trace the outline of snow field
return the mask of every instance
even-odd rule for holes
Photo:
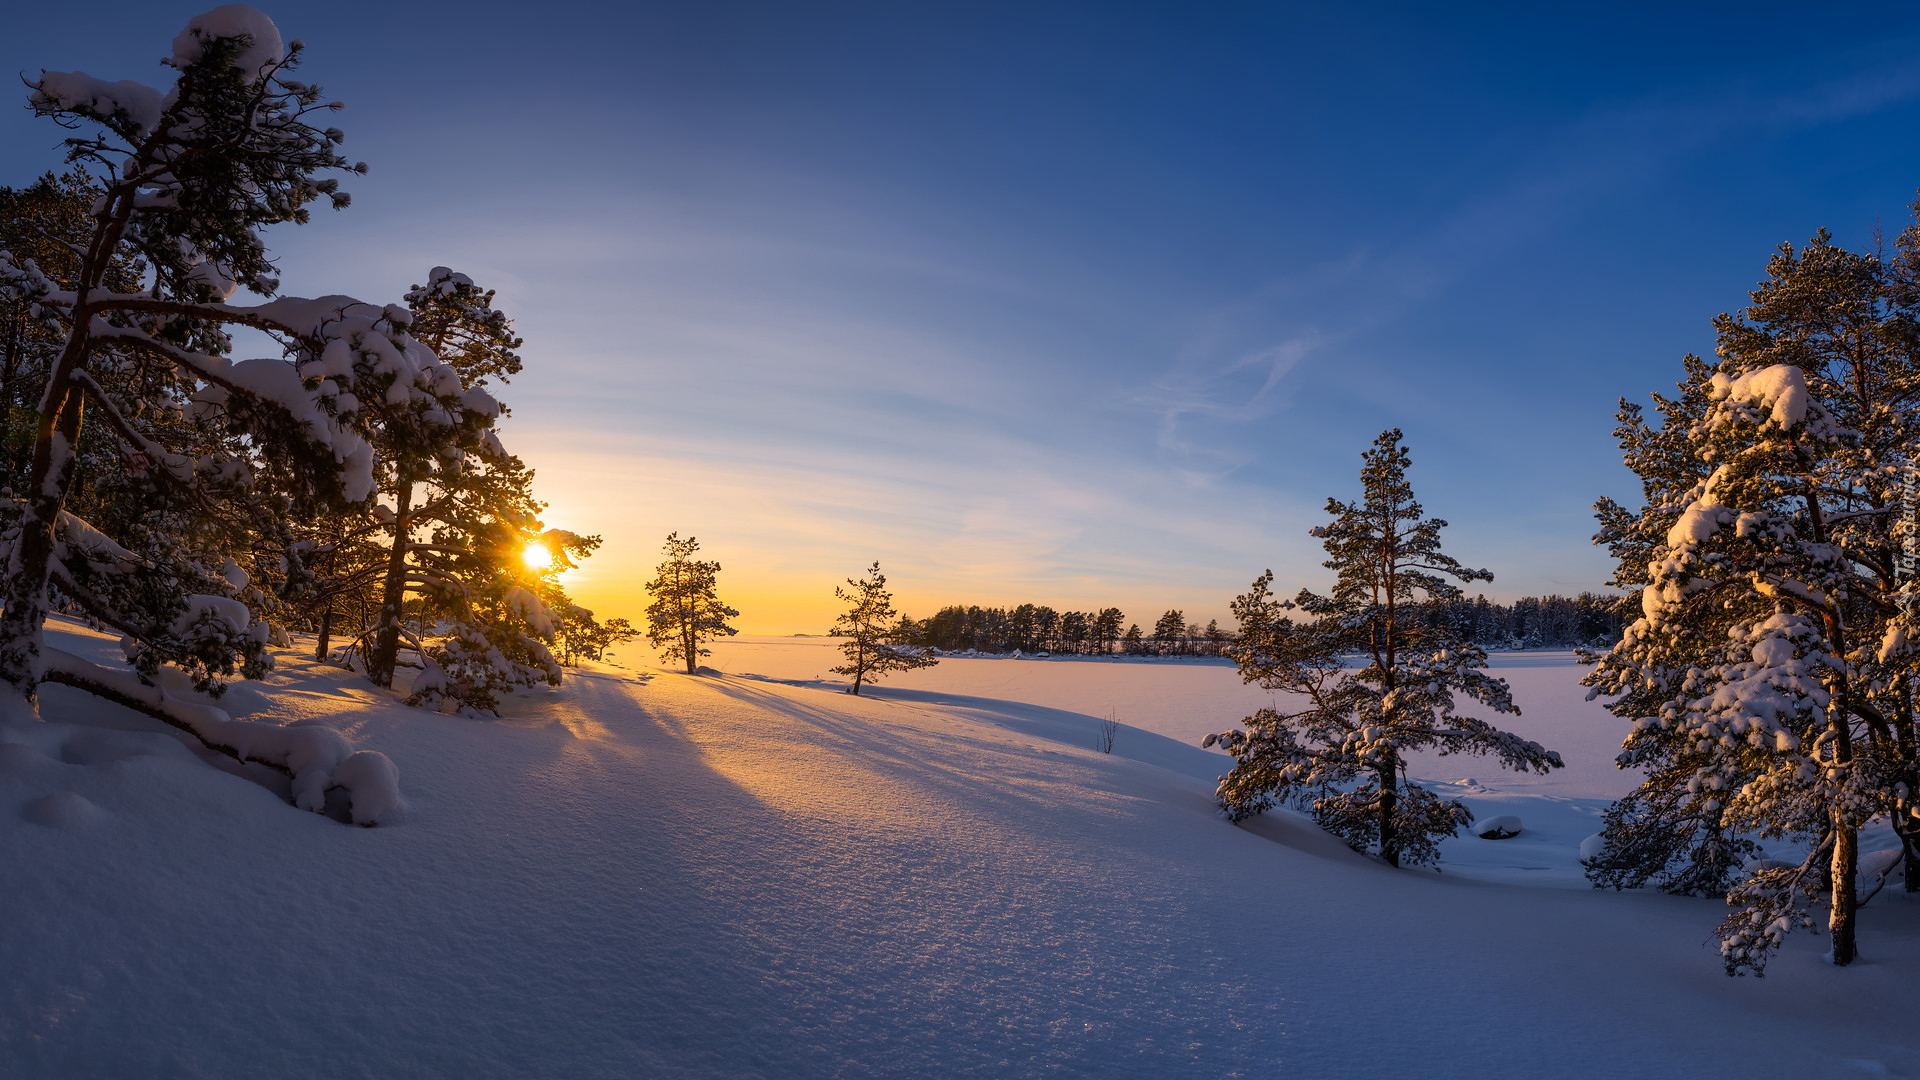
[[[1110,756],[1091,749],[1100,711],[885,683],[866,698],[740,674],[702,677],[601,667],[508,702],[508,719],[484,723],[408,709],[353,676],[282,654],[280,671],[222,702],[241,716],[325,724],[399,765],[410,809],[379,829],[356,829],[294,809],[262,785],[210,766],[149,718],[49,687],[41,724],[0,744],[0,856],[12,871],[0,956],[11,976],[0,1009],[0,1076],[579,1077],[1045,1076],[1800,1077],[1901,1075],[1913,1057],[1905,1001],[1920,948],[1905,898],[1863,911],[1866,962],[1842,971],[1820,964],[1816,938],[1796,937],[1765,980],[1726,980],[1705,941],[1719,905],[1655,895],[1526,888],[1383,869],[1284,812],[1239,829],[1214,815],[1210,778],[1224,759],[1129,719]],[[64,648],[110,654],[106,638],[57,633]],[[1185,686],[1174,665],[1134,665]]]

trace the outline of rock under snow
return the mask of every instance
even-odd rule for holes
[[[1520,834],[1523,830],[1520,817],[1504,815],[1489,819],[1474,826],[1474,834],[1484,839],[1507,839]]]
[[[1871,851],[1862,855],[1858,858],[1858,877],[1864,881],[1871,881],[1895,875],[1901,864],[1903,852],[1898,848]]]
[[[376,751],[357,751],[335,768],[332,777],[333,784],[345,788],[351,797],[351,812],[353,823],[369,826],[388,820],[406,805],[400,795],[397,766],[384,754]]]

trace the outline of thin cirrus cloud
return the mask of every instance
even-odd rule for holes
[[[1547,136],[1501,180],[1412,238],[1378,253],[1364,249],[1283,279],[1265,282],[1207,316],[1166,373],[1128,396],[1131,403],[1158,416],[1158,444],[1173,455],[1229,468],[1248,460],[1249,451],[1210,446],[1188,433],[1188,421],[1198,419],[1214,432],[1266,418],[1295,404],[1280,383],[1310,354],[1324,364],[1338,363],[1342,350],[1364,351],[1369,331],[1412,316],[1485,266],[1553,236],[1556,225],[1597,203],[1622,199],[1656,184],[1668,170],[1722,141],[1758,134],[1778,134],[1867,115],[1920,96],[1920,64],[1899,62],[1789,93],[1756,96],[1744,91],[1719,91],[1689,100],[1653,100],[1597,109]]]
[[[1473,284],[1487,269],[1567,240],[1568,221],[1657,189],[1671,171],[1730,139],[1802,130],[1863,115],[1914,96],[1912,69],[1896,66],[1769,98],[1729,91],[1595,108],[1529,140],[1527,149],[1397,243],[1368,236],[1291,274],[1267,278],[1209,303],[1202,293],[1155,295],[1158,277],[1126,266],[1076,275],[1070,237],[997,235],[990,213],[976,232],[942,227],[937,196],[889,191],[876,181],[726,160],[724,193],[632,178],[571,180],[591,217],[483,206],[466,214],[484,225],[436,255],[499,287],[530,342],[531,374],[504,395],[517,408],[508,430],[568,525],[609,537],[577,585],[588,599],[630,608],[665,532],[693,532],[726,557],[729,575],[747,595],[771,598],[753,617],[760,628],[814,628],[831,606],[831,584],[876,557],[915,601],[1036,599],[1080,606],[1119,602],[1224,613],[1224,599],[1267,564],[1300,585],[1316,579],[1318,556],[1300,537],[1325,494],[1347,494],[1355,452],[1382,426],[1408,426],[1424,491],[1456,521],[1456,544],[1502,569],[1503,592],[1595,587],[1605,575],[1584,507],[1601,491],[1606,459],[1588,459],[1587,479],[1518,511],[1456,514],[1445,478],[1459,462],[1412,398],[1453,393],[1519,402],[1527,388],[1483,382],[1465,391],[1411,381],[1395,335],[1441,306],[1478,303]],[[448,247],[430,217],[392,238],[392,257]],[[1325,402],[1345,400],[1338,439],[1314,416]],[[347,273],[320,245],[307,265]],[[675,168],[699,176],[704,167],[689,153]],[[1604,432],[1604,412],[1580,420]]]

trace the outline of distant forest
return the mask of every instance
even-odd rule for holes
[[[1059,611],[1043,605],[1024,604],[1009,608],[951,605],[922,621],[903,617],[894,636],[899,642],[955,652],[1092,655],[1219,656],[1236,635],[1212,620],[1204,627],[1188,622],[1180,610],[1165,611],[1148,631],[1127,622],[1120,609],[1111,607],[1091,612]],[[1418,604],[1404,610],[1428,625],[1448,625],[1457,633],[1490,650],[1603,646],[1617,640],[1623,626],[1618,597],[1588,592],[1575,596],[1525,597],[1509,605],[1495,603],[1482,596],[1469,600]]]

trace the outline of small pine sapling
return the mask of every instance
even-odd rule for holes
[[[898,632],[901,628],[884,575],[877,560],[862,579],[847,579],[848,588],[836,587],[835,596],[849,606],[832,625],[831,634],[847,638],[840,646],[847,660],[846,664],[829,670],[852,680],[847,693],[858,695],[864,683],[875,681],[885,673],[930,667],[939,662],[923,649],[899,639]]]

